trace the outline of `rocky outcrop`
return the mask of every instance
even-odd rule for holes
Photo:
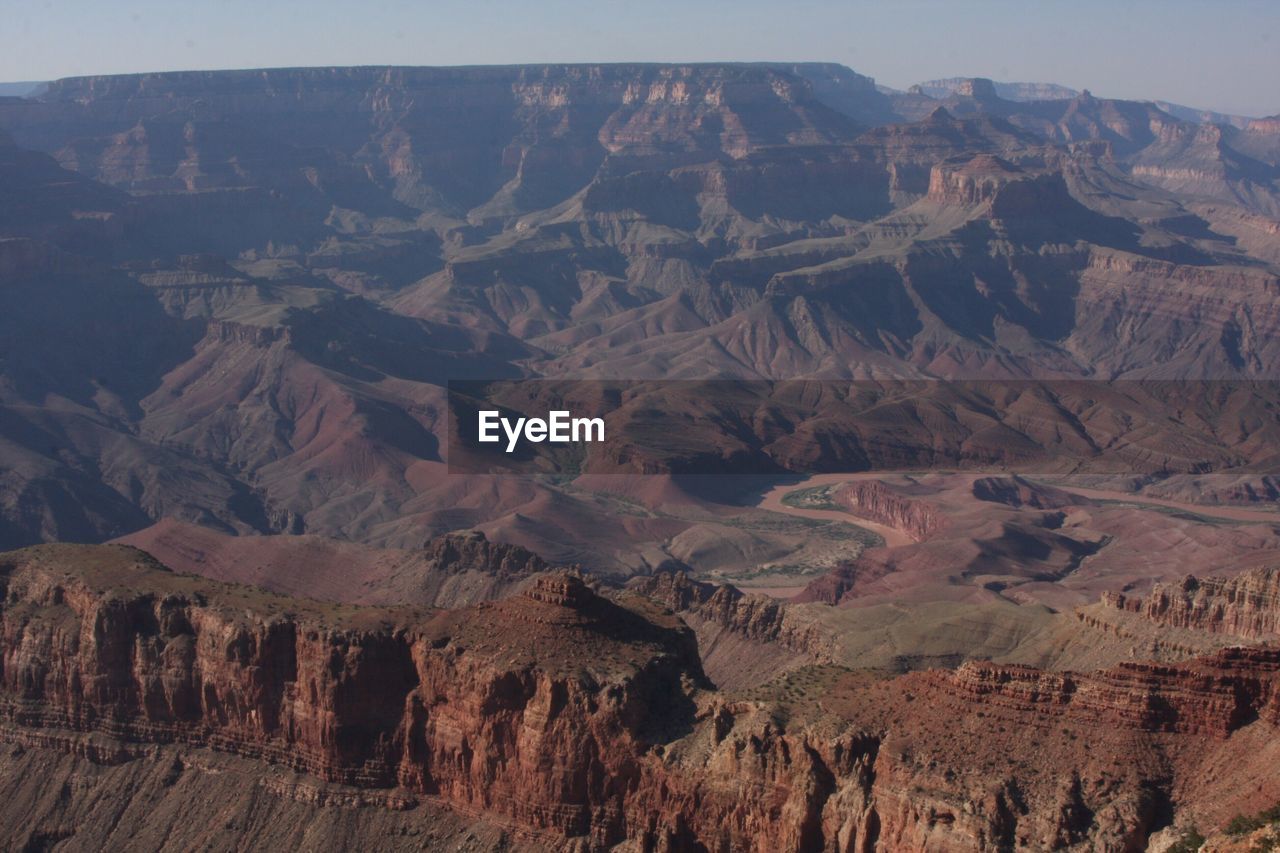
[[[1102,603],[1106,606],[1139,614],[1157,625],[1231,635],[1242,640],[1275,642],[1280,636],[1280,568],[1253,569],[1232,578],[1210,577],[1200,579],[1189,575],[1178,585],[1156,584],[1148,596],[1134,597],[1119,593],[1104,594]]]
[[[972,487],[973,496],[979,500],[1004,504],[1016,508],[1027,507],[1037,509],[1054,509],[1088,504],[1088,500],[1070,492],[1030,481],[1018,476],[1014,475],[1006,477],[982,477],[974,480]]]
[[[550,570],[551,566],[537,554],[517,545],[492,542],[481,531],[468,531],[461,533],[444,535],[433,539],[425,547],[426,568],[431,571],[450,573],[466,571],[479,571],[506,580],[526,577]]]
[[[256,325],[223,320],[210,321],[207,327],[207,337],[212,341],[218,343],[242,343],[257,347],[268,347],[277,342],[289,339],[289,330],[285,327]]]
[[[847,508],[855,515],[901,530],[917,541],[923,541],[931,536],[945,524],[945,517],[936,507],[925,501],[905,496],[886,484],[873,480],[858,480],[842,484],[831,492],[831,499],[838,504]]]
[[[1280,136],[1280,115],[1251,119],[1245,128],[1250,132]]]
[[[127,763],[174,745],[303,773],[269,787],[280,796],[310,784],[348,786],[309,798],[315,808],[382,788],[392,809],[424,801],[506,822],[530,839],[600,850],[629,840],[644,849],[812,850],[971,849],[1080,843],[1115,849],[1136,847],[1176,809],[1194,810],[1205,790],[1233,782],[1197,778],[1198,763],[1259,728],[1276,731],[1280,651],[1237,648],[1181,665],[1130,664],[1089,676],[971,662],[953,673],[928,670],[892,679],[828,666],[798,670],[764,691],[734,696],[707,690],[690,632],[664,610],[631,593],[610,601],[573,573],[543,574],[525,594],[448,613],[326,605],[173,574],[131,548],[48,546],[0,556],[4,593],[0,619],[0,737],[38,750],[66,750],[106,764]],[[673,581],[659,588],[675,604],[713,601],[703,591]]]
[[[628,832],[620,805],[638,781],[648,746],[692,720],[690,694],[703,680],[691,634],[678,623],[655,612],[619,606],[590,592],[574,575],[546,576],[526,595],[433,617],[410,609],[342,608],[173,575],[139,552],[117,546],[88,550],[64,546],[11,554],[3,560],[3,719],[16,726],[102,732],[126,742],[178,743],[215,749],[292,768],[329,782],[366,787],[401,786],[463,808],[502,814],[529,829],[589,838],[601,845]]]
[[[692,615],[755,642],[776,645],[805,656],[814,662],[832,662],[836,659],[835,638],[828,632],[800,617],[785,603],[771,597],[744,593],[732,585],[693,581],[685,572],[664,572],[632,581],[629,588],[684,616]]]
[[[1115,725],[1145,731],[1170,731],[1223,737],[1263,715],[1273,723],[1280,721],[1276,676],[1280,671],[1280,652],[1264,649],[1228,649],[1211,658],[1175,665],[1129,662],[1097,674],[1051,673],[1028,667],[1002,666],[981,662],[966,663],[952,675],[932,674],[964,701],[1006,706],[1031,713],[1056,715],[1063,720],[1088,725]]]
[[[948,849],[945,840],[962,831],[978,839],[978,849],[1050,849],[1081,843],[1087,849],[1144,849],[1148,838],[1172,819],[1212,826],[1225,820],[1242,800],[1263,803],[1275,798],[1278,789],[1269,783],[1256,795],[1239,796],[1250,771],[1229,769],[1218,782],[1202,778],[1198,764],[1210,755],[1232,753],[1232,741],[1271,736],[1276,718],[1277,653],[1269,650],[1233,649],[1180,665],[1129,664],[1094,674],[1052,673],[974,661],[953,673],[925,672],[902,677],[884,691],[910,706],[879,750],[899,759],[876,766],[877,803],[881,816],[896,811],[894,838],[914,849]],[[1171,786],[1144,775],[1163,772],[1176,776]],[[1157,754],[1164,749],[1179,750],[1161,769]],[[1037,743],[1034,758],[1013,744]],[[973,773],[973,764],[986,765],[985,773]],[[968,789],[968,798],[955,799],[956,791]],[[1232,805],[1211,804],[1219,795]],[[1108,786],[1111,796],[1096,796]]]
[[[955,91],[956,96],[972,98],[979,100],[994,100],[998,98],[997,89],[992,80],[985,78],[964,78],[957,85]]]
[[[455,608],[500,598],[528,588],[533,579],[556,568],[533,552],[520,546],[490,541],[481,531],[467,531],[436,537],[428,542],[419,556],[389,572],[378,600],[387,602],[404,601],[439,607]]]
[[[962,206],[974,206],[993,200],[999,190],[1014,181],[1027,178],[1025,174],[1014,165],[994,155],[980,155],[959,164],[950,163],[934,166],[931,172],[927,198],[931,201]]]

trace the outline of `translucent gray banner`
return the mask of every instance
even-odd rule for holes
[[[946,469],[1052,474],[1191,474],[1221,471],[1275,472],[1280,444],[1280,383],[1256,381],[835,381],[831,380],[743,381],[635,381],[530,379],[450,382],[448,462],[451,473],[575,474],[764,474]]]

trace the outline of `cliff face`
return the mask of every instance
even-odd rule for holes
[[[931,171],[927,198],[934,202],[962,206],[976,206],[993,201],[1001,190],[1017,182],[1030,180],[1030,176],[1012,164],[994,155],[982,154],[962,163],[946,163],[935,166]]]
[[[879,687],[893,699],[873,704],[898,717],[879,752],[898,757],[876,766],[876,802],[895,815],[892,839],[913,849],[948,849],[946,840],[960,833],[978,838],[980,849],[1049,849],[1081,844],[1087,849],[1143,850],[1151,833],[1175,819],[1215,826],[1248,802],[1269,802],[1280,792],[1269,776],[1257,790],[1247,783],[1256,760],[1242,753],[1274,735],[1278,711],[1276,688],[1280,658],[1274,650],[1231,649],[1181,665],[1131,663],[1094,674],[1047,673],[1029,668],[974,662],[950,674],[936,671],[911,674]],[[1237,755],[1238,767],[1222,764],[1225,755]],[[1219,768],[1211,780],[1206,767]]]
[[[1193,629],[1230,635],[1244,640],[1273,642],[1280,633],[1280,570],[1273,568],[1251,570],[1233,578],[1210,577],[1199,579],[1189,576],[1179,585],[1157,584],[1146,598],[1137,598],[1114,592],[1103,597],[1103,605],[1136,613],[1161,626]]]
[[[317,193],[337,193],[354,206],[367,202],[375,183],[393,183],[396,200],[414,207],[443,206],[463,211],[487,200],[510,182],[504,203],[530,209],[559,202],[588,182],[608,154],[634,158],[632,166],[654,156],[724,154],[738,159],[766,145],[830,143],[852,138],[855,122],[817,101],[808,81],[779,67],[696,65],[559,65],[470,68],[332,68],[150,74],[64,79],[51,84],[38,101],[0,105],[0,122],[24,145],[54,153],[64,165],[109,184],[151,192],[187,192],[276,186],[306,196],[293,213],[318,203]],[[389,199],[381,204],[387,213],[397,210]]]
[[[1002,666],[980,662],[967,663],[952,675],[931,677],[943,679],[943,690],[964,702],[1006,707],[1029,713],[1057,715],[1064,721],[1086,725],[1117,725],[1147,732],[1166,731],[1224,737],[1261,716],[1273,724],[1280,722],[1276,677],[1280,669],[1280,651],[1260,649],[1227,649],[1208,659],[1174,665],[1129,662],[1096,674],[1050,673],[1028,667]]]
[[[1101,849],[1134,849],[1175,810],[1200,809],[1216,820],[1211,794],[1232,778],[1201,778],[1196,768],[1256,737],[1275,737],[1280,654],[1273,650],[1231,650],[1180,666],[1133,664],[1095,675],[1052,674],[987,664],[887,678],[830,667],[800,669],[764,691],[734,695],[708,690],[691,633],[667,612],[631,595],[610,602],[573,574],[545,574],[525,595],[449,612],[323,605],[173,574],[131,549],[55,546],[4,555],[4,604],[1,613],[3,737],[42,750],[71,750],[108,764],[137,760],[134,744],[212,752],[296,770],[323,783],[393,791],[401,809],[420,799],[508,823],[527,837],[600,849],[631,839],[644,849],[859,850],[917,848],[950,850],[1085,843]]]
[[[386,601],[400,600],[453,608],[508,595],[525,586],[536,575],[550,571],[554,568],[535,553],[515,545],[491,542],[480,532],[470,531],[437,537],[427,543],[421,561],[398,569],[390,578],[397,598],[386,597]]]
[[[524,596],[432,617],[422,611],[318,605],[170,574],[132,549],[85,550],[61,547],[35,550],[6,561],[6,604],[3,615],[5,721],[21,726],[105,732],[126,741],[197,745],[294,768],[323,780],[365,787],[401,786],[464,808],[500,813],[531,829],[608,841],[625,832],[619,805],[636,783],[650,743],[691,722],[690,692],[703,680],[692,637],[679,623],[619,607],[593,594],[576,575],[549,576]]]
[[[903,495],[883,483],[873,480],[860,480],[843,484],[832,493],[832,500],[848,508],[855,514],[903,531],[917,541],[923,541],[939,530],[945,523],[942,513],[926,501],[914,499]]]
[[[819,660],[829,657],[830,638],[825,638],[810,625],[795,623],[784,603],[768,596],[747,594],[729,585],[718,585],[691,580],[685,572],[659,574],[641,579],[631,585],[631,589],[678,613],[693,613],[753,640],[778,644],[788,649],[812,655]]]
[[[425,548],[425,563],[429,571],[452,573],[475,571],[493,575],[503,581],[526,577],[550,570],[551,566],[539,556],[525,548],[508,544],[491,542],[480,531],[440,536],[430,541]]]
[[[831,631],[797,609],[768,596],[747,594],[732,586],[698,582],[683,572],[665,572],[631,581],[629,588],[679,615],[696,633],[703,667],[715,685],[723,690],[759,683],[774,675],[808,664],[835,662],[839,657],[837,639]]]

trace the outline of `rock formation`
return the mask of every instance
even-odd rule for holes
[[[939,530],[945,523],[942,514],[926,500],[910,498],[900,494],[883,482],[872,480],[861,480],[844,484],[833,491],[831,497],[834,502],[849,509],[855,515],[904,531],[916,541],[923,541]]]
[[[965,79],[896,94],[839,65],[695,63],[464,68],[332,68],[124,75],[64,80],[0,106],[0,546],[127,538],[192,577],[123,546],[41,546],[0,556],[1,817],[25,828],[13,847],[210,846],[204,823],[243,844],[307,847],[300,823],[352,846],[395,832],[393,847],[454,845],[469,825],[481,846],[659,850],[1136,849],[1184,819],[1213,825],[1276,797],[1277,652],[1223,645],[1275,639],[1275,574],[1167,583],[1205,565],[1254,566],[1275,547],[1275,525],[1253,517],[1238,526],[1073,498],[1020,475],[1086,472],[1233,501],[1267,501],[1280,438],[1280,266],[1277,120],[1199,124],[1147,103]],[[458,473],[450,443],[448,383],[569,376],[651,383],[597,395],[618,405],[599,455],[520,479]],[[907,531],[914,543],[867,549],[845,520],[795,518],[696,493],[694,474],[941,469],[967,473],[851,483],[832,494],[856,515]],[[1070,654],[1107,630],[1106,669],[1051,672],[978,660],[900,676],[848,669],[850,625],[898,635],[874,659],[899,670],[1052,647],[1051,629],[1080,629]],[[769,567],[795,587],[823,573],[798,607],[655,569],[704,556],[718,566]],[[947,643],[921,640],[949,606]],[[1076,620],[1072,608],[1126,587]],[[826,562],[787,563],[811,544]],[[613,579],[555,569],[582,563]]]
[[[979,500],[1005,504],[1014,507],[1027,507],[1037,509],[1054,509],[1088,504],[1088,500],[1067,491],[1037,483],[1033,483],[1021,477],[1011,476],[1009,477],[986,477],[975,479],[972,486],[973,496]]]
[[[617,539],[579,554],[546,532],[589,516],[593,530],[618,524],[585,501],[575,504],[545,483],[482,486],[441,477],[449,437],[441,387],[451,379],[507,377],[1045,379],[1265,379],[1279,357],[1275,234],[1269,231],[1276,145],[1268,121],[1220,130],[1182,121],[1149,104],[1080,96],[1067,100],[1007,101],[988,80],[952,85],[943,99],[878,91],[870,79],[835,65],[634,64],[464,68],[332,68],[127,75],[59,80],[32,96],[0,101],[0,183],[13,189],[0,204],[0,266],[13,284],[0,294],[0,431],[15,462],[0,473],[0,545],[117,539],[165,518],[237,534],[307,534],[412,549],[451,529],[511,530],[556,560],[632,569],[656,541],[620,554]],[[967,463],[1016,466],[1045,449],[1150,472],[1214,473],[1261,460],[1268,444],[1167,414],[1217,406],[1215,399],[1163,403],[1147,418],[1148,400],[1097,404],[1091,390],[1062,399],[1057,385],[1032,402],[1030,393],[977,394],[904,406],[903,416],[853,425],[783,405],[762,419],[741,411],[701,428],[715,453],[627,459],[634,470],[669,472],[711,463],[771,471]],[[1239,404],[1262,433],[1275,426],[1264,405]]]
[[[730,585],[717,585],[693,580],[684,572],[664,572],[632,581],[627,588],[658,603],[679,615],[695,632],[704,669],[713,682],[723,690],[749,684],[757,684],[768,676],[813,663],[833,663],[840,659],[835,633],[818,623],[811,614],[803,614],[785,603],[764,595],[746,594]]]
[[[409,604],[432,607],[461,607],[506,596],[553,567],[533,552],[518,546],[490,541],[480,530],[436,536],[419,549],[378,548],[311,535],[235,536],[172,521],[164,521],[117,541],[137,547],[176,570],[216,580],[256,585],[281,595],[299,596],[347,604]]]
[[[644,847],[806,850],[916,846],[968,849],[1072,843],[1131,847],[1231,779],[1200,778],[1198,768],[1258,736],[1273,737],[1279,718],[1280,656],[1273,650],[1232,650],[1182,665],[1129,664],[1098,674],[1049,673],[980,663],[888,679],[851,671],[799,669],[765,690],[737,696],[708,689],[689,629],[635,595],[603,598],[574,574],[544,574],[526,594],[457,611],[337,607],[176,575],[132,549],[56,546],[3,556],[3,712],[6,739],[49,754],[86,748],[80,733],[98,734],[86,757],[107,764],[137,761],[140,747],[229,754],[357,790],[401,792],[405,808],[420,800],[506,822],[542,842],[600,849],[630,839]]]
[[[1250,570],[1231,578],[1187,576],[1180,584],[1157,584],[1147,596],[1139,597],[1116,593],[1104,595],[1104,606],[1136,613],[1157,625],[1231,635],[1245,641],[1274,643],[1280,636],[1280,570],[1272,568]]]

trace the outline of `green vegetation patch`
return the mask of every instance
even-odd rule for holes
[[[834,486],[828,485],[797,489],[787,493],[781,499],[781,503],[786,506],[798,509],[805,509],[839,511],[845,511],[844,507],[835,502],[832,496]]]

